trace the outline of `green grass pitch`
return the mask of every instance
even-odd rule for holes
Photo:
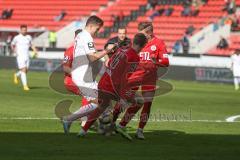
[[[146,127],[145,132],[146,140],[143,141],[134,139],[131,143],[118,135],[107,137],[91,132],[84,138],[80,139],[75,136],[80,127],[78,123],[74,124],[71,130],[71,134],[66,137],[63,133],[62,127],[59,120],[47,118],[55,118],[54,109],[56,103],[63,99],[70,99],[74,101],[72,110],[76,109],[79,105],[80,98],[75,96],[63,95],[55,92],[49,88],[48,83],[49,74],[42,72],[30,72],[28,76],[29,85],[31,89],[29,92],[23,92],[21,85],[14,85],[12,81],[13,70],[0,70],[0,160],[38,160],[85,159],[89,160],[93,159],[104,160],[140,160],[144,159],[149,160],[225,160],[238,160],[240,153],[240,119],[236,119],[234,123],[228,123],[224,120],[231,116],[240,115],[240,91],[234,91],[232,85],[215,84],[178,81],[168,81],[174,86],[174,90],[169,94],[155,98],[152,109],[153,117]],[[128,130],[133,137],[138,123],[134,121],[129,124]],[[159,121],[153,121],[157,117]]]

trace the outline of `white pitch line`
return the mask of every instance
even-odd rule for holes
[[[158,119],[154,120],[149,120],[149,122],[198,122],[215,123],[239,123],[240,121],[236,121],[214,120],[163,120]],[[1,117],[0,120],[59,120],[59,118],[49,117]],[[139,119],[132,119],[132,121],[139,121]],[[239,116],[240,118],[240,115]]]

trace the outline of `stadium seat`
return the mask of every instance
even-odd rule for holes
[[[23,0],[19,1],[19,0],[6,0],[4,1],[0,1],[0,11],[6,8],[10,8],[14,9],[12,18],[8,20],[0,20],[0,27],[12,27],[16,28],[21,24],[26,24],[30,27],[44,27],[50,30],[57,30],[68,24],[74,20],[78,19],[84,16],[89,16],[93,11],[97,11],[103,5],[107,6],[108,0],[93,0],[89,1],[81,0],[63,0],[59,1],[53,0],[43,0],[39,1]],[[59,22],[53,21],[54,17],[60,14],[61,10],[66,10],[67,14],[64,19]]]

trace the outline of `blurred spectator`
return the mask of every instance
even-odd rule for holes
[[[200,11],[198,6],[195,6],[193,10],[192,11],[191,15],[195,17],[198,16],[198,15]]]
[[[167,16],[171,16],[171,14],[172,14],[174,10],[172,6],[168,6],[170,7],[164,11],[164,15]]]
[[[200,0],[192,0],[191,6],[192,5],[194,8],[196,6],[200,6],[202,3],[202,1]]]
[[[202,0],[203,5],[207,4],[208,2],[208,0]]]
[[[157,6],[158,2],[157,0],[148,0],[148,3],[146,7],[147,10],[151,9],[155,10],[156,6]]]
[[[190,7],[192,3],[191,0],[184,0],[183,3],[183,7]]]
[[[188,36],[189,35],[185,34],[181,41],[182,45],[183,51],[184,54],[188,54],[189,52],[190,43],[189,42]]]
[[[191,15],[191,8],[188,6],[184,6],[184,8],[182,12],[181,13],[182,16],[186,17]]]
[[[154,18],[158,16],[160,16],[164,13],[165,9],[164,8],[160,8],[160,9],[155,11],[149,16],[149,20],[152,21],[153,21]]]
[[[237,30],[238,30],[238,27],[239,23],[238,18],[236,14],[235,13],[232,17],[232,21],[231,28],[232,31]]]
[[[186,33],[188,35],[192,35],[195,29],[193,25],[190,25],[186,30],[185,34]]]
[[[223,11],[227,11],[227,10],[229,6],[230,0],[224,0],[225,4],[223,10]]]
[[[9,8],[10,9],[4,9],[2,12],[0,19],[10,19],[13,13],[13,9]]]
[[[221,39],[218,44],[217,47],[219,49],[224,49],[228,48],[229,45],[227,41],[224,37],[221,37]]]
[[[180,40],[177,40],[174,45],[172,49],[172,52],[175,53],[182,53],[182,44]]]
[[[54,17],[54,21],[60,21],[68,14],[64,11],[66,10],[62,10],[59,15]]]
[[[235,0],[225,0],[225,5],[223,9],[223,11],[227,11],[228,14],[232,14],[235,13],[236,9],[236,4]]]
[[[198,16],[200,10],[199,9],[203,4],[202,0],[193,0],[192,3],[193,9],[191,15],[194,16]]]
[[[52,48],[56,48],[57,36],[56,32],[54,31],[50,31],[48,36],[49,42],[49,47]]]
[[[227,10],[228,14],[231,14],[235,13],[236,9],[236,4],[235,0],[231,0],[230,2]]]

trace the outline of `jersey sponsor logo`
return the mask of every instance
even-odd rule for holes
[[[93,42],[89,42],[88,44],[88,48],[91,50],[92,49],[94,49],[94,43]]]
[[[150,60],[150,53],[148,52],[140,52],[140,55],[139,55],[142,60]]]
[[[168,54],[163,54],[163,58],[168,58]]]
[[[69,56],[64,56],[64,58],[63,63],[67,63],[69,60],[70,59]]]
[[[151,51],[156,51],[157,48],[156,45],[153,45],[150,47]]]

